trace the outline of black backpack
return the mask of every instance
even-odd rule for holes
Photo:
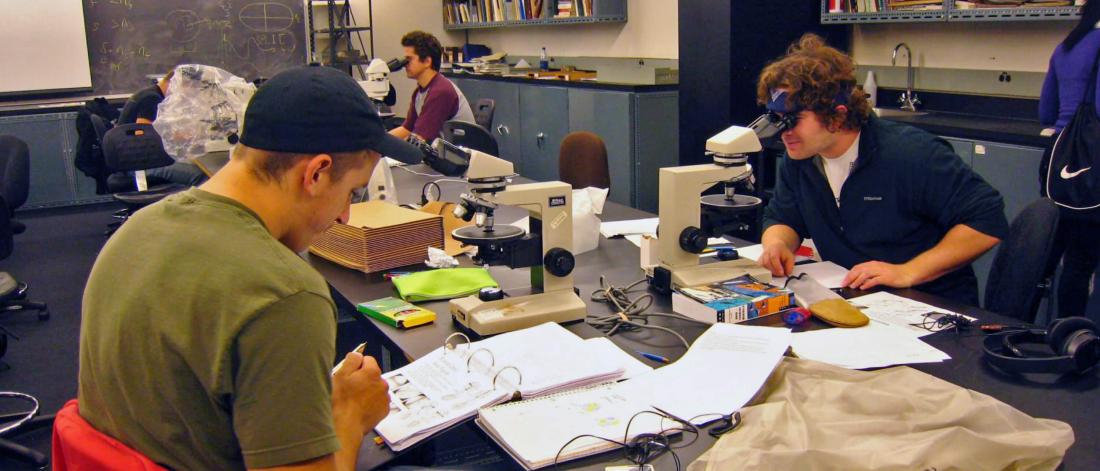
[[[1100,220],[1100,116],[1097,116],[1095,91],[1097,80],[1097,65],[1100,61],[1099,57],[1094,63],[1084,99],[1080,103],[1072,119],[1058,135],[1050,152],[1048,161],[1044,162],[1045,172],[1044,191],[1061,208],[1068,217],[1092,220]]]
[[[76,119],[77,145],[74,161],[75,167],[83,173],[96,181],[96,194],[105,194],[110,193],[107,182],[110,172],[106,166],[102,150],[102,136],[112,127],[119,114],[118,110],[109,104],[105,98],[98,97],[88,101],[78,111]]]

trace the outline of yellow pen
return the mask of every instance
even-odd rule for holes
[[[363,342],[356,347],[353,351],[358,353],[363,354],[367,345],[367,342]],[[344,360],[343,359],[332,369],[332,374],[335,374],[338,369],[342,366]]]

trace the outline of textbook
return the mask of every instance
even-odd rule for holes
[[[435,434],[476,415],[478,409],[515,399],[539,396],[573,388],[617,380],[627,371],[620,357],[601,356],[597,345],[586,342],[556,323],[548,323],[499,335],[477,342],[451,343],[464,334],[452,334],[443,346],[404,367],[382,375],[389,387],[391,402],[389,415],[374,428],[392,450],[400,451]]]
[[[690,287],[676,287],[672,295],[673,311],[698,320],[710,323],[736,323],[776,313],[794,305],[794,297],[791,291],[761,282],[747,275],[735,279],[706,285]]]
[[[403,329],[431,323],[436,319],[436,315],[433,311],[416,306],[401,299],[392,297],[387,297],[381,299],[360,303],[356,307],[359,312],[394,327]]]

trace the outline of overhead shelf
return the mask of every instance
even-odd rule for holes
[[[1073,6],[1055,7],[1028,7],[1024,6],[1011,8],[955,8],[955,0],[944,0],[941,10],[895,10],[865,13],[829,13],[828,8],[829,0],[821,0],[821,24],[844,24],[904,23],[927,22],[975,22],[1075,20],[1080,18],[1080,7]]]
[[[539,26],[579,24],[624,23],[628,20],[627,0],[576,0],[567,4],[572,6],[572,15],[583,13],[583,16],[556,16],[559,3],[555,0],[542,0],[538,18],[516,19],[524,14],[519,9],[529,5],[530,0],[513,0],[509,2],[472,2],[465,0],[443,0],[444,30],[459,30],[501,28],[528,26]],[[489,18],[499,21],[473,21]],[[472,21],[460,21],[461,17]]]

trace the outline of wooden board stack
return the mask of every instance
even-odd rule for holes
[[[369,273],[420,263],[427,259],[427,247],[443,248],[443,224],[440,216],[405,208],[381,201],[371,201],[352,205],[348,224],[333,224],[310,248],[311,253],[346,267]]]

